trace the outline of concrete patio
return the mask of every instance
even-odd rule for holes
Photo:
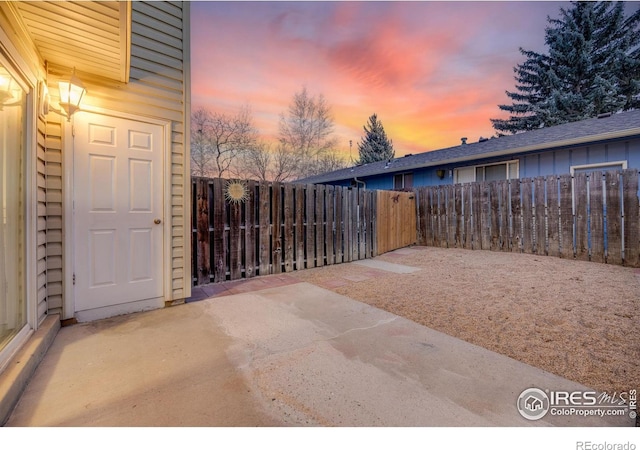
[[[633,426],[629,417],[607,419],[549,415],[538,421],[526,421],[517,411],[516,400],[523,390],[532,386],[555,390],[584,390],[588,388],[473,345],[287,275],[277,275],[244,281],[206,286],[195,291],[192,301],[184,305],[61,328],[6,425],[13,426],[451,426]],[[415,268],[371,260],[365,264],[373,270],[410,271]]]

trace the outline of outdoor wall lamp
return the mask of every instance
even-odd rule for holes
[[[438,169],[437,171],[436,169],[436,174],[439,179],[443,179],[445,175],[445,170],[443,169]]]
[[[60,111],[50,106],[50,102],[49,93],[46,81],[40,83],[39,102],[39,113],[45,115],[52,111],[64,117],[69,121],[72,115],[79,110],[81,101],[86,91],[82,82],[76,75],[75,68],[69,80],[58,82],[60,98]]]
[[[60,107],[63,111],[65,116],[67,117],[67,121],[70,121],[71,116],[80,109],[80,103],[86,91],[82,82],[76,75],[75,68],[71,77],[68,81],[59,81],[60,103]]]

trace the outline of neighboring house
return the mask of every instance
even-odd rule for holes
[[[0,425],[29,374],[17,372],[17,367],[34,368],[29,356],[44,352],[32,342],[50,339],[63,321],[80,321],[154,308],[181,301],[191,295],[189,137],[190,97],[189,2],[139,1],[4,2],[0,4]],[[86,89],[77,112],[67,120],[62,109],[73,110],[72,100],[61,103],[70,80],[79,85],[78,78]],[[22,353],[19,364],[8,363]]]
[[[636,110],[550,127],[524,133],[496,138],[484,139],[474,143],[468,143],[466,138],[457,146],[339,170],[303,179],[297,182],[348,186],[364,186],[371,189],[408,189],[412,187],[543,176],[565,174],[583,171],[640,168],[640,110]]]

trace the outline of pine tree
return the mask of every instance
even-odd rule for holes
[[[395,154],[392,141],[388,139],[383,127],[382,122],[378,120],[377,115],[374,113],[368,120],[364,127],[365,134],[358,145],[359,153],[359,164],[364,164],[379,161],[388,160],[394,158]]]
[[[506,92],[507,96],[514,102],[510,105],[499,105],[500,109],[511,114],[509,119],[491,119],[494,127],[499,132],[513,133],[580,120],[604,113],[639,108],[640,79],[640,8],[626,19],[623,2],[572,2],[572,8],[568,10],[561,8],[559,20],[548,18],[549,25],[545,31],[546,54],[520,49],[526,60],[514,68],[516,83],[516,92]]]

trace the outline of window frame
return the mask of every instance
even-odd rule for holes
[[[622,170],[626,170],[628,167],[628,160],[622,160],[620,161],[613,161],[609,162],[595,163],[575,165],[570,166],[570,175],[574,176],[576,170],[593,169],[592,171],[598,171],[601,167],[603,171],[607,171],[606,167],[622,166]]]
[[[400,190],[409,189],[413,188],[413,172],[405,172],[401,173],[397,173],[393,175],[393,190]],[[396,177],[402,177],[402,187],[396,187]],[[411,176],[411,186],[407,187],[406,184],[407,175]]]
[[[37,184],[37,156],[36,152],[37,134],[37,91],[38,79],[31,66],[14,45],[4,29],[0,28],[0,61],[24,91],[26,95],[23,146],[23,161],[22,188],[24,239],[23,257],[24,283],[24,300],[26,304],[26,322],[5,347],[0,350],[0,373],[4,370],[11,359],[38,327],[37,274]]]
[[[454,184],[458,184],[462,183],[458,181],[458,171],[462,169],[472,169],[474,176],[474,181],[469,182],[481,182],[485,180],[477,181],[477,169],[480,168],[491,167],[489,166],[505,165],[506,176],[505,180],[518,179],[520,178],[519,163],[519,159],[513,159],[515,160],[501,161],[492,163],[464,166],[458,167],[454,169]],[[516,164],[516,178],[509,178],[509,170],[510,164]]]

